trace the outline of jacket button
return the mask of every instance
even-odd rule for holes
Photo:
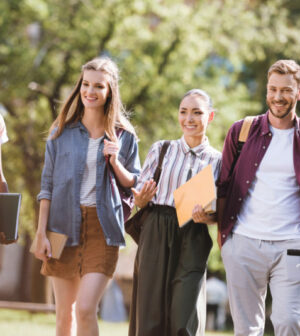
[[[265,146],[261,147],[264,149],[267,147]]]
[[[224,234],[223,233],[222,238],[225,238],[227,236]]]
[[[246,184],[249,184],[251,182],[248,180],[247,179]]]
[[[241,202],[242,200],[242,198],[238,198],[238,201]]]
[[[234,216],[229,217],[233,220],[234,218]]]
[[[272,133],[271,132],[267,135],[272,136]]]
[[[258,165],[258,163],[256,163],[253,165],[257,167]]]

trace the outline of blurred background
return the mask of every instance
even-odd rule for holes
[[[224,138],[231,124],[247,115],[261,114],[266,111],[265,99],[267,71],[270,65],[279,59],[293,59],[300,63],[300,1],[289,0],[127,0],[5,0],[0,2],[0,112],[5,120],[10,141],[2,147],[3,168],[11,192],[22,192],[22,207],[20,219],[19,243],[11,246],[0,246],[0,300],[53,304],[53,294],[46,279],[39,275],[40,263],[30,255],[29,248],[37,225],[38,205],[36,198],[39,191],[47,131],[56,117],[62,103],[76,82],[83,64],[92,58],[101,55],[108,55],[116,61],[121,71],[121,95],[127,110],[131,111],[131,118],[140,139],[139,146],[142,163],[151,144],[160,139],[175,139],[181,134],[177,121],[177,109],[181,98],[188,89],[199,88],[206,90],[212,98],[217,111],[215,119],[208,129],[209,142],[218,149],[222,150]],[[127,247],[121,251],[119,265],[114,279],[120,289],[126,311],[129,310],[133,264],[136,247],[133,241],[127,236]],[[216,242],[209,259],[209,271],[218,273],[218,277],[224,280],[224,272]],[[216,227],[210,229],[215,242]]]

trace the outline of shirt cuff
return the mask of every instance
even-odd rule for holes
[[[41,190],[37,197],[37,200],[40,201],[41,199],[45,199],[52,200],[52,193],[46,190]]]

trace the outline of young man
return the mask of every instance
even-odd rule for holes
[[[234,324],[235,336],[263,336],[265,320],[265,301],[268,284],[272,295],[272,313],[271,318],[276,336],[300,336],[300,121],[296,114],[296,104],[300,97],[300,66],[293,60],[280,60],[271,66],[268,73],[267,94],[267,102],[269,109],[265,114],[255,117],[247,140],[233,169],[237,151],[238,138],[243,121],[238,121],[231,126],[225,141],[222,168],[218,183],[219,243],[223,246],[221,251],[226,273],[230,306]]]

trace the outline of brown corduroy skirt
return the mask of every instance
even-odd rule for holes
[[[96,209],[95,207],[89,207],[81,206],[82,216],[82,220],[79,246],[65,247],[59,260],[51,258],[42,264],[41,274],[48,276],[61,277],[59,278],[71,279],[77,276],[81,277],[88,273],[102,273],[109,277],[112,277],[116,267],[119,249],[117,246],[110,246],[106,243],[103,231],[98,219]]]

